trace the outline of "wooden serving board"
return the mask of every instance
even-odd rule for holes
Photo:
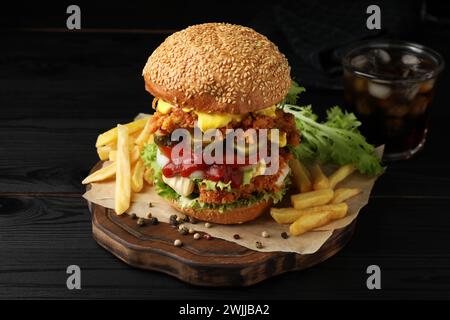
[[[279,274],[291,271],[300,270],[313,266],[331,257],[344,247],[351,238],[355,228],[356,220],[345,228],[335,230],[333,234],[319,250],[313,254],[301,255],[296,253],[276,252],[265,253],[252,250],[231,242],[215,238],[208,240],[194,240],[192,236],[180,238],[179,232],[167,223],[149,226],[138,226],[135,221],[127,215],[117,216],[113,210],[92,203],[88,203],[92,216],[93,235],[98,244],[129,265],[139,268],[164,272],[190,284],[205,286],[249,286]],[[183,247],[175,247],[172,242],[178,238],[183,239]]]

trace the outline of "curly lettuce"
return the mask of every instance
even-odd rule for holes
[[[161,197],[171,200],[175,200],[179,198],[179,194],[168,185],[162,181],[162,170],[156,161],[157,153],[158,148],[156,144],[150,143],[145,145],[143,150],[141,154],[141,157],[144,162],[145,166],[151,168],[152,176],[156,190]]]
[[[346,112],[337,106],[330,108],[327,112],[326,122],[319,122],[318,117],[313,111],[311,106],[297,106],[296,102],[299,94],[305,90],[296,83],[292,81],[292,86],[285,100],[279,106],[286,112],[293,114],[296,119],[296,125],[300,132],[302,137],[300,145],[296,147],[288,146],[293,154],[300,160],[313,162],[318,161],[322,163],[331,162],[340,165],[352,163],[360,173],[371,175],[376,175],[381,174],[384,170],[381,164],[381,160],[375,155],[375,147],[367,142],[365,138],[358,129],[361,124],[353,113]]]

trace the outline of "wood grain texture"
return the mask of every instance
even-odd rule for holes
[[[0,298],[54,298],[177,299],[271,299],[334,299],[359,298],[374,299],[407,298],[449,298],[450,276],[450,254],[448,247],[450,224],[447,211],[441,209],[450,207],[450,200],[402,199],[373,199],[360,215],[352,241],[334,257],[312,268],[299,272],[290,272],[250,287],[238,288],[205,288],[188,285],[162,273],[131,268],[97,245],[92,236],[91,217],[84,199],[80,197],[50,196],[29,197],[17,196],[11,197],[0,197]],[[69,264],[78,264],[82,271],[82,291],[68,291],[65,285],[66,277],[65,270]],[[382,268],[382,290],[377,292],[367,290],[365,285],[367,265],[376,264]],[[423,218],[426,211],[428,219]]]
[[[316,253],[307,255],[280,252],[268,253],[258,252],[221,239],[201,240],[194,240],[192,236],[181,236],[179,232],[166,223],[160,223],[155,226],[148,225],[141,227],[127,215],[117,216],[113,210],[91,203],[90,208],[92,215],[93,236],[99,244],[114,255],[128,264],[142,269],[153,270],[166,273],[188,283],[197,285],[218,287],[235,286],[249,286],[286,272],[306,269],[322,262],[331,257],[344,247],[351,238],[355,228],[356,222],[344,228],[336,230],[330,238]],[[183,246],[179,248],[173,245],[173,241],[178,238],[183,241]]]
[[[360,214],[353,238],[343,250],[327,261],[301,272],[289,272],[250,287],[237,288],[205,288],[188,285],[160,272],[143,271],[126,265],[98,246],[92,237],[91,217],[82,195],[83,187],[79,182],[98,160],[93,146],[98,133],[131,118],[137,113],[148,110],[150,102],[139,73],[147,56],[165,36],[153,35],[106,35],[1,33],[3,42],[0,67],[0,298],[187,299],[382,299],[450,299],[450,211],[450,173],[448,144],[449,98],[450,72],[443,72],[433,105],[430,135],[424,151],[411,160],[390,165],[385,175],[377,181],[369,204]],[[315,110],[322,111],[329,106],[342,103],[342,92],[309,89],[301,98],[303,104],[313,103]],[[66,267],[75,263],[82,268],[82,291],[69,291],[66,287]],[[373,263],[382,268],[382,291],[369,291],[366,287],[366,267]],[[450,59],[450,47],[437,36],[445,31],[437,30],[416,41],[430,45]]]

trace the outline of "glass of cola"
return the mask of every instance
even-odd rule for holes
[[[384,161],[390,161],[408,159],[422,149],[426,140],[430,106],[435,90],[437,77],[444,68],[444,61],[440,54],[429,48],[413,43],[387,40],[360,43],[349,49],[342,60],[344,72],[344,93],[347,104],[362,122],[361,131],[373,145],[385,145]]]

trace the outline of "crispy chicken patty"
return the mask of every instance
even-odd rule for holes
[[[250,113],[243,118],[241,122],[232,121],[227,127],[220,129],[235,128],[242,128],[243,130],[252,129],[279,129],[286,132],[287,143],[292,146],[297,146],[300,142],[300,134],[295,124],[295,119],[292,114],[283,112],[282,110],[276,110],[276,117],[271,117],[255,113]],[[150,129],[151,133],[161,130],[163,134],[169,134],[178,128],[185,128],[190,129],[194,128],[194,124],[197,119],[197,115],[193,112],[185,112],[179,108],[174,108],[167,114],[163,114],[157,111],[153,116],[153,122]]]
[[[254,177],[249,184],[241,186],[237,189],[233,189],[232,191],[220,190],[207,190],[205,185],[201,184],[199,188],[199,200],[206,203],[213,204],[223,204],[232,203],[239,199],[248,199],[255,195],[254,194],[266,192],[269,193],[276,193],[285,187],[284,182],[280,185],[277,185],[276,182],[281,173],[282,168],[287,165],[287,161],[290,156],[284,157],[280,156],[280,168],[276,175],[263,175]]]

